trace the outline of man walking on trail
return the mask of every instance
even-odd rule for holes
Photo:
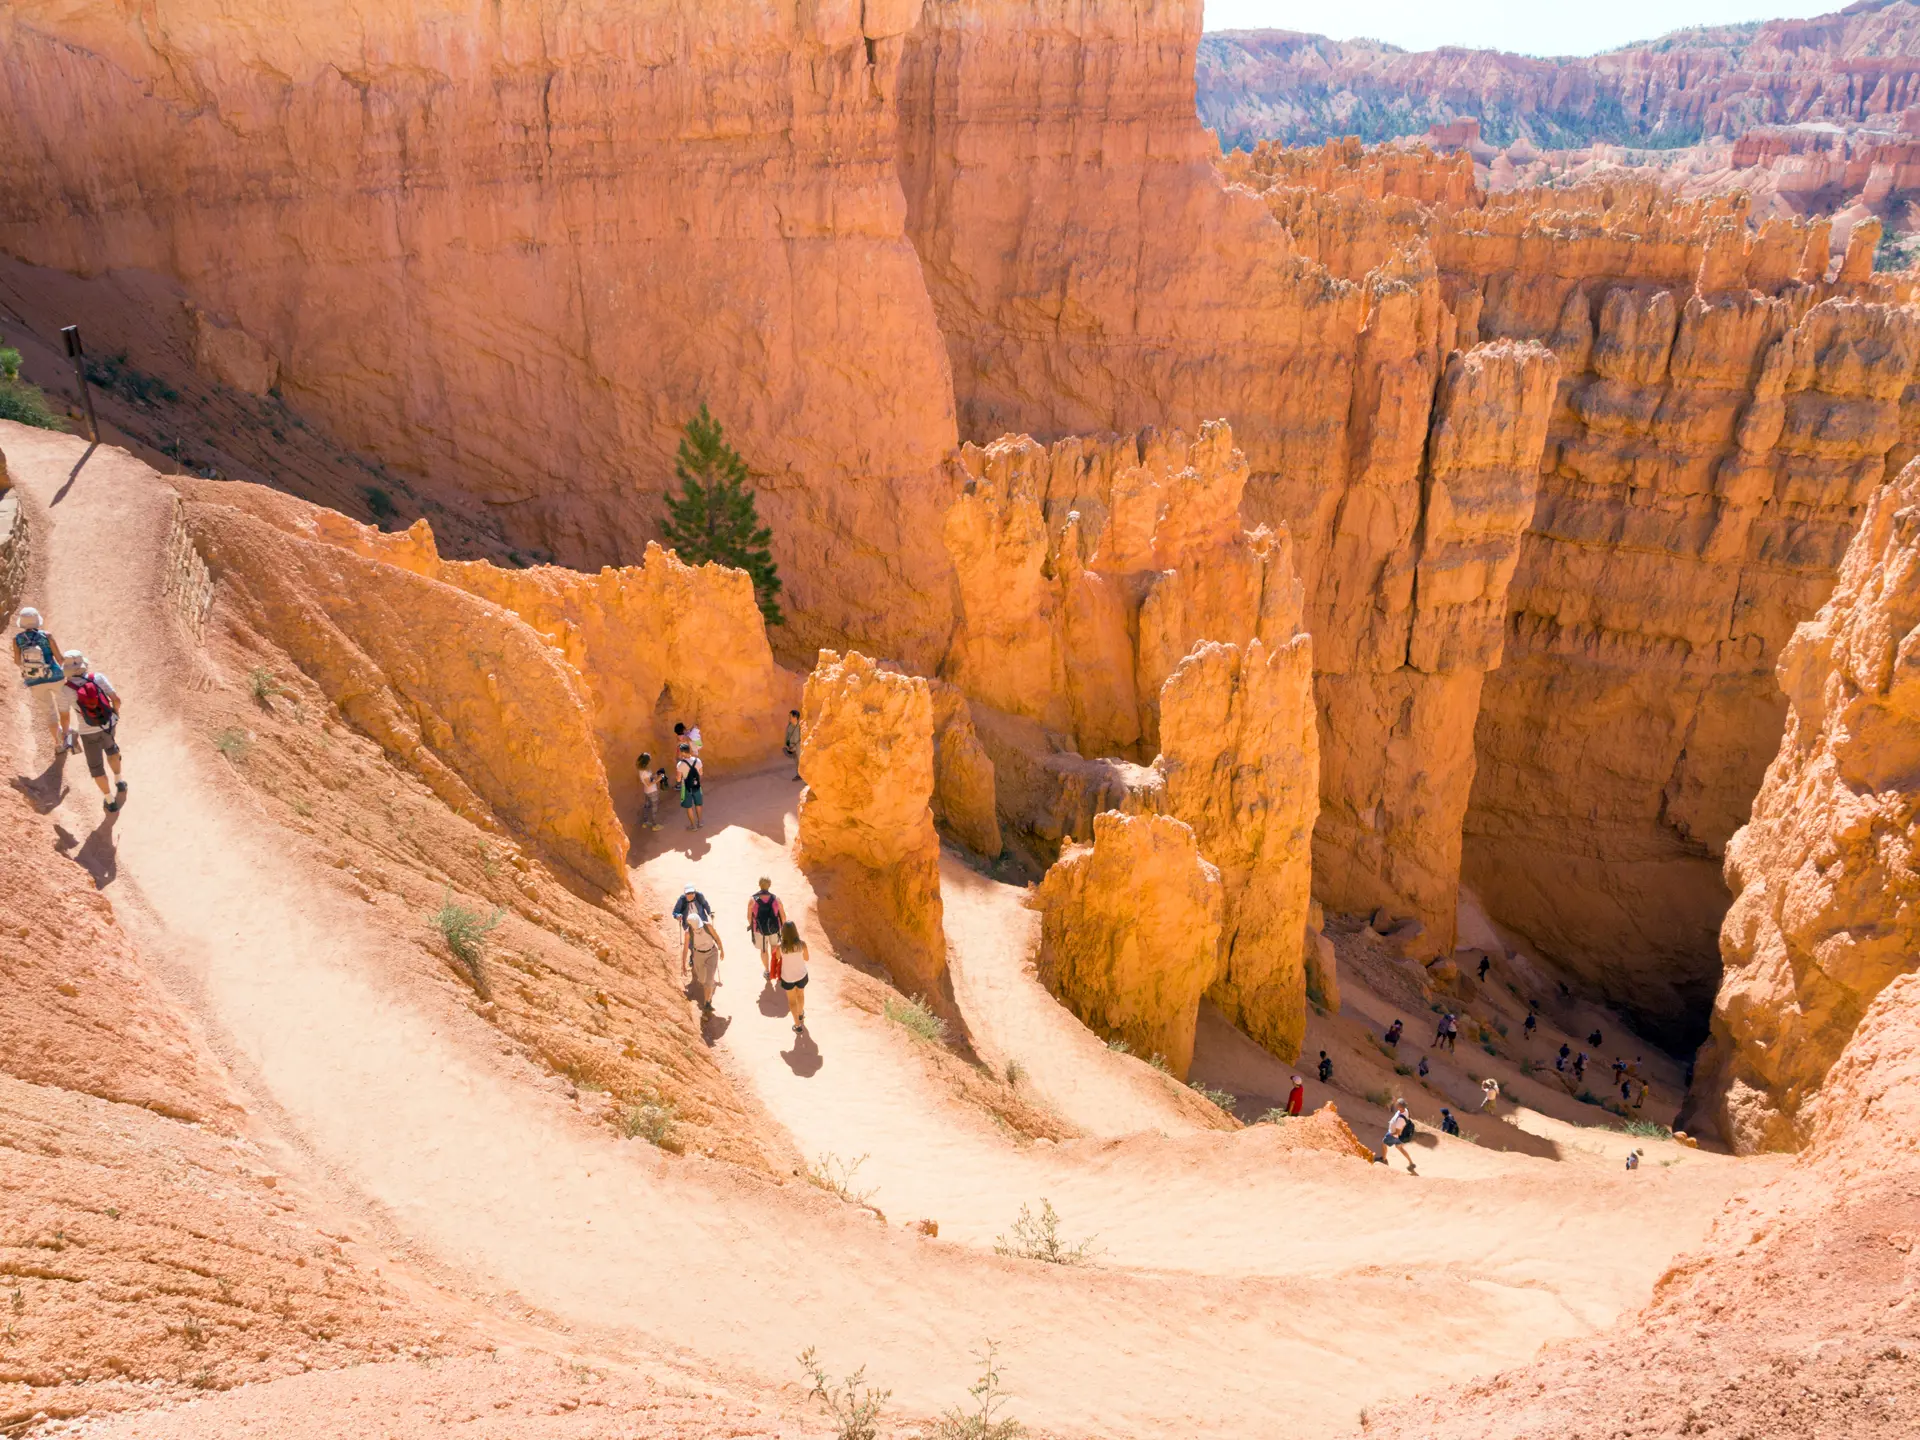
[[[714,1014],[713,999],[719,965],[724,953],[720,938],[712,926],[703,919],[696,919],[696,923],[684,927],[682,956],[699,991],[701,1014],[708,1015]]]
[[[780,900],[770,891],[770,877],[762,876],[759,880],[759,888],[747,901],[747,925],[761,959],[764,981],[770,984],[773,978],[773,962],[787,918]]]
[[[1286,1113],[1291,1117],[1297,1117],[1302,1114],[1304,1106],[1304,1082],[1301,1076],[1294,1074],[1292,1078],[1292,1085],[1286,1107]]]
[[[1454,1136],[1459,1136],[1461,1132],[1458,1122],[1448,1107],[1441,1107],[1441,1129],[1443,1133]]]
[[[784,744],[784,753],[795,762],[795,773],[792,778],[797,781],[802,778],[798,771],[798,755],[801,739],[801,715],[799,710],[791,708],[785,729]]]
[[[1327,1052],[1323,1050],[1319,1052],[1318,1069],[1318,1076],[1321,1084],[1330,1084],[1333,1074],[1333,1063]]]
[[[1396,1099],[1388,1121],[1379,1162],[1390,1165],[1390,1155],[1397,1149],[1406,1161],[1409,1174],[1417,1174],[1417,1169],[1411,1155],[1409,1147],[1416,1129],[1407,1111],[1407,1102],[1403,1099]]]
[[[70,728],[72,695],[65,685],[60,648],[51,632],[43,628],[42,616],[36,609],[27,606],[18,613],[18,630],[13,639],[14,658],[27,693],[30,707],[44,719],[54,739],[56,757],[72,749],[74,744]]]
[[[672,916],[684,929],[693,924],[705,924],[711,920],[714,912],[706,897],[692,884],[688,884],[672,910]]]
[[[679,754],[676,763],[676,778],[680,787],[680,806],[688,817],[687,829],[700,829],[703,800],[701,768],[698,759],[688,744],[683,742],[679,747]]]
[[[102,794],[104,810],[116,813],[122,806],[129,785],[122,777],[121,751],[117,741],[117,723],[122,701],[106,676],[92,670],[86,656],[80,651],[67,651],[63,657],[65,687],[71,694],[79,739],[89,772]],[[110,790],[106,772],[110,766],[115,780]]]
[[[1403,1032],[1403,1021],[1397,1017],[1388,1028],[1384,1035],[1383,1040],[1385,1044],[1396,1048]]]

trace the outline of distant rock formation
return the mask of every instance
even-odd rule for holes
[[[1221,939],[1222,901],[1220,871],[1200,857],[1191,827],[1166,816],[1132,816],[1111,812],[1095,817],[1091,843],[1069,846],[1041,883],[1034,900],[1043,917],[1038,975],[1096,1034],[1123,1042],[1142,1059],[1160,1058],[1175,1077],[1185,1080],[1191,1063],[1199,1000],[1215,976]]]
[[[835,945],[887,968],[899,989],[951,1014],[939,873],[939,842],[931,807],[935,786],[933,704],[927,681],[879,666],[861,654],[823,651],[804,688],[800,771],[806,783],[799,807],[799,858],[817,894],[821,921]]]
[[[1785,734],[1746,824],[1727,846],[1727,876],[1735,898],[1720,935],[1726,970],[1696,1075],[1692,1105],[1740,1152],[1799,1148],[1813,1133],[1828,1075],[1885,987],[1920,968],[1920,460],[1874,495],[1843,563],[1835,592],[1816,618],[1797,627],[1778,664],[1789,703]]]

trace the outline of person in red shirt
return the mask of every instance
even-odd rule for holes
[[[1289,1095],[1286,1109],[1289,1116],[1296,1117],[1302,1115],[1304,1104],[1304,1083],[1302,1077],[1296,1074],[1292,1078],[1292,1088]]]

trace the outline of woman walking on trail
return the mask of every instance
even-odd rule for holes
[[[774,975],[787,1000],[795,1034],[805,1031],[804,992],[809,976],[808,966],[809,950],[792,921],[788,919],[782,925]]]
[[[688,829],[697,831],[700,827],[703,801],[700,764],[689,745],[683,742],[679,748],[679,756],[676,763],[676,774],[681,790],[680,806],[688,816]]]
[[[723,948],[717,932],[695,911],[689,914],[689,922],[683,931],[683,958],[700,993],[700,1009],[703,1015],[714,1014],[713,998],[720,961],[723,957]]]
[[[642,807],[639,819],[639,828],[658,830],[657,810],[660,788],[657,771],[652,768],[652,754],[643,752],[637,757],[636,766],[642,790]]]

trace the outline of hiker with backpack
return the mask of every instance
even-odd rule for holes
[[[694,886],[688,883],[672,911],[672,916],[684,929],[695,923],[704,924],[711,921],[714,912],[709,900]]]
[[[1321,1084],[1328,1084],[1332,1081],[1334,1067],[1333,1062],[1326,1051],[1322,1050],[1319,1053],[1318,1066],[1318,1074]]]
[[[27,606],[18,612],[18,630],[13,639],[15,661],[28,697],[30,707],[43,717],[54,739],[56,758],[75,747],[70,721],[72,696],[66,685],[59,646],[51,632],[43,627],[43,619],[38,610]]]
[[[763,876],[759,880],[759,888],[747,901],[747,925],[760,956],[765,981],[772,983],[776,967],[774,960],[787,918],[780,900],[771,893],[771,878]]]
[[[708,1016],[714,1013],[713,998],[720,962],[725,955],[718,933],[706,919],[699,917],[697,911],[689,917],[692,922],[684,927],[682,957],[688,968],[691,978],[699,988],[701,1013]]]
[[[83,749],[89,774],[93,777],[103,797],[103,807],[109,813],[119,811],[129,786],[122,775],[121,753],[116,734],[121,699],[105,675],[93,671],[84,653],[70,650],[62,657],[66,689],[70,692],[79,742]],[[110,766],[115,781],[110,789],[106,771]]]
[[[798,709],[790,709],[785,729],[783,750],[785,754],[794,761],[796,769],[793,778],[796,782],[802,778],[798,772],[798,758],[802,734],[801,713]]]
[[[1403,1033],[1403,1021],[1397,1017],[1388,1028],[1383,1037],[1383,1042],[1390,1047],[1396,1047]]]
[[[698,830],[701,826],[701,815],[703,800],[700,762],[688,743],[680,744],[676,768],[676,777],[680,787],[680,805],[688,818],[687,829]]]
[[[1443,1133],[1453,1136],[1459,1136],[1461,1132],[1459,1124],[1448,1107],[1442,1107],[1440,1127]]]
[[[800,936],[795,924],[789,920],[783,922],[773,963],[773,978],[785,995],[795,1035],[805,1032],[804,991],[809,979],[809,947]]]
[[[1416,1128],[1407,1110],[1407,1102],[1403,1099],[1396,1099],[1386,1127],[1382,1149],[1377,1162],[1390,1165],[1389,1154],[1397,1148],[1407,1162],[1409,1174],[1418,1174],[1409,1148],[1416,1132]]]

